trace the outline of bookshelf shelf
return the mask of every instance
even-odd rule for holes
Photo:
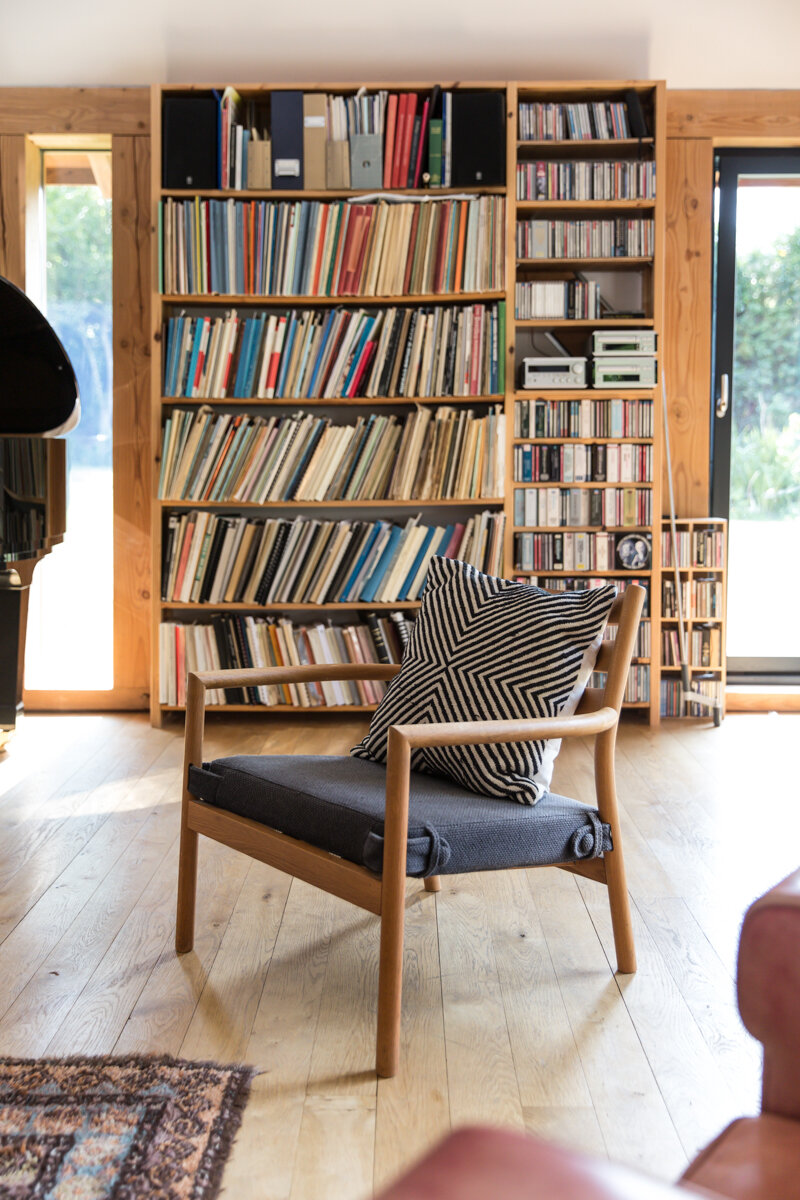
[[[649,569],[639,569],[628,572],[621,569],[607,570],[568,568],[559,569],[551,568],[541,568],[529,570],[521,570],[514,567],[511,573],[515,576],[556,576],[561,575],[570,577],[575,576],[580,576],[615,579],[623,580],[627,578],[638,579],[652,576],[653,572]]]
[[[322,705],[310,706],[279,704],[274,705],[258,704],[209,704],[205,705],[207,711],[229,714],[250,713],[260,714],[269,713],[290,714],[329,713],[352,714],[369,714],[375,711],[377,705]],[[184,706],[162,704],[159,709],[164,713],[184,713]]]
[[[266,535],[262,531],[277,524],[290,527],[296,537],[289,553],[298,554],[300,563],[296,579],[300,581],[305,570],[316,571],[312,554],[306,563],[306,546],[317,543],[301,541],[306,535],[298,526],[371,528],[384,522],[401,536],[418,519],[423,527],[437,531],[468,527],[481,528],[483,541],[479,543],[486,556],[479,564],[488,569],[489,556],[494,555],[494,573],[523,578],[547,576],[590,580],[596,578],[649,581],[648,636],[652,625],[654,635],[652,654],[641,654],[634,663],[639,676],[649,675],[649,700],[637,695],[633,702],[625,705],[648,713],[653,724],[659,717],[659,638],[654,636],[660,630],[660,530],[658,520],[653,523],[566,526],[514,525],[514,492],[517,487],[583,489],[579,498],[584,506],[586,489],[601,489],[608,504],[603,514],[611,517],[614,505],[620,505],[615,516],[628,521],[631,496],[622,497],[624,489],[636,490],[634,515],[638,522],[645,511],[661,512],[661,435],[657,405],[661,402],[655,388],[582,389],[547,388],[523,391],[518,386],[521,359],[531,353],[531,346],[542,341],[542,331],[552,331],[572,355],[583,355],[592,330],[615,329],[653,330],[661,334],[664,253],[664,209],[662,194],[665,156],[665,86],[654,81],[503,81],[440,85],[444,92],[453,92],[454,101],[461,92],[485,97],[486,93],[498,93],[502,100],[496,101],[505,133],[491,145],[503,144],[505,166],[496,173],[484,175],[490,182],[487,186],[478,186],[475,175],[464,186],[390,187],[350,185],[349,163],[345,176],[329,174],[328,150],[323,146],[322,177],[309,173],[305,151],[303,168],[308,186],[286,189],[269,186],[191,188],[181,185],[174,172],[162,179],[162,125],[166,99],[210,95],[212,85],[165,85],[153,89],[153,120],[152,162],[154,165],[151,193],[153,224],[167,238],[167,213],[172,223],[169,225],[171,239],[179,228],[177,210],[184,214],[179,220],[187,222],[186,229],[195,219],[207,221],[212,228],[212,218],[219,222],[224,212],[226,221],[243,220],[242,214],[263,214],[262,220],[283,221],[290,208],[280,209],[286,201],[334,202],[328,212],[356,212],[359,199],[366,204],[379,204],[383,196],[397,196],[406,201],[404,212],[419,211],[418,225],[409,226],[412,244],[418,228],[422,237],[423,211],[430,215],[431,230],[437,220],[453,220],[452,214],[467,211],[467,201],[461,211],[458,205],[415,203],[420,201],[446,201],[456,196],[467,196],[471,201],[484,196],[501,200],[488,200],[481,212],[499,213],[504,209],[505,230],[495,229],[498,237],[487,244],[492,247],[492,271],[460,274],[460,268],[450,274],[448,268],[418,271],[419,262],[403,278],[401,258],[399,275],[394,276],[394,287],[426,288],[440,286],[453,287],[462,281],[474,288],[476,279],[494,285],[491,290],[433,292],[415,291],[412,294],[367,295],[350,291],[335,295],[259,295],[247,289],[268,279],[264,286],[295,286],[323,290],[329,277],[321,275],[322,283],[302,267],[292,274],[291,238],[280,245],[287,247],[286,257],[277,259],[284,272],[255,274],[249,262],[245,274],[219,271],[210,259],[208,273],[174,270],[173,259],[162,259],[161,245],[153,245],[152,275],[155,287],[165,260],[169,268],[162,277],[170,290],[153,292],[152,437],[156,480],[160,479],[162,436],[168,420],[171,428],[189,431],[192,422],[227,420],[228,416],[243,416],[247,427],[272,429],[274,421],[294,419],[296,409],[314,420],[324,420],[326,438],[330,432],[331,439],[347,426],[361,428],[361,422],[396,421],[402,435],[412,422],[425,420],[431,414],[430,428],[440,428],[438,421],[482,421],[484,430],[495,429],[494,442],[505,448],[504,494],[489,497],[456,497],[447,499],[404,498],[400,500],[274,501],[268,503],[159,498],[153,505],[153,570],[155,579],[161,580],[163,550],[169,563],[178,529],[185,531],[193,521],[199,529],[202,522],[225,524],[229,530],[236,525],[243,549],[232,552],[242,555],[241,561],[246,562],[256,539]],[[289,323],[305,309],[308,322],[355,321],[353,313],[363,313],[362,321],[377,315],[380,322],[390,327],[392,338],[402,328],[401,337],[407,337],[408,321],[421,321],[417,313],[423,310],[428,319],[440,321],[434,310],[457,309],[459,315],[473,308],[488,314],[491,308],[496,323],[488,342],[493,370],[471,376],[462,373],[458,384],[452,382],[452,376],[441,371],[437,377],[430,365],[443,352],[434,339],[423,355],[421,344],[412,338],[402,343],[413,362],[416,353],[421,378],[428,382],[418,386],[432,394],[412,395],[243,397],[165,395],[165,391],[183,391],[188,378],[187,360],[172,359],[186,367],[186,374],[167,374],[167,345],[165,339],[167,329],[174,339],[174,333],[189,328],[189,338],[198,327],[212,327],[202,363],[187,390],[231,390],[231,379],[238,378],[238,390],[260,390],[262,393],[271,388],[264,375],[251,375],[252,357],[246,358],[239,342],[235,343],[244,363],[242,376],[215,373],[210,366],[215,323],[238,320],[242,326],[265,320],[268,324],[286,313]],[[182,587],[172,587],[178,574],[174,564],[170,578],[173,581],[165,595],[195,596],[195,601],[156,600],[153,605],[153,684],[150,717],[158,724],[164,714],[183,712],[181,704],[163,703],[160,697],[160,631],[162,624],[197,629],[208,628],[204,620],[234,622],[252,617],[269,621],[282,615],[300,622],[321,619],[334,631],[376,618],[390,627],[395,613],[395,625],[402,626],[402,614],[411,615],[419,607],[419,599],[395,603],[335,602],[320,605],[300,602],[260,604],[245,602],[211,603],[197,600],[198,595],[255,595],[251,584],[249,590],[210,589],[208,593],[197,587],[197,575],[190,590],[187,576]],[[517,533],[550,534],[564,531],[590,537],[598,532],[607,532],[613,546],[613,539],[630,534],[648,537],[652,546],[652,566],[646,570],[608,569],[515,571],[514,537]],[[603,447],[613,445],[642,448],[641,461],[652,460],[652,477],[642,481],[588,481],[575,484],[561,480],[514,484],[514,451],[520,446],[539,443],[544,446]],[[630,105],[631,115],[640,107],[648,126],[646,137],[530,140],[519,137],[520,103],[553,101],[566,104]],[[597,272],[603,299],[609,301],[612,310],[581,307],[569,311],[646,312],[644,317],[605,315],[591,320],[548,319],[516,320],[516,282],[531,284],[531,290],[537,292],[536,285],[561,272],[570,281],[576,272]],[[616,424],[616,410],[593,408],[590,421],[584,405],[581,430],[601,429],[604,434],[611,428],[652,428],[653,435],[522,438],[513,435],[516,402],[539,399],[547,401],[596,401],[598,406],[610,400],[639,401],[626,410],[624,424]],[[517,248],[524,254],[540,249],[537,241],[517,240],[517,220],[544,217],[555,221],[631,220],[629,236],[620,232],[623,224],[616,227],[614,240],[608,241],[608,226],[602,227],[602,240],[564,242],[570,250],[591,248],[606,254],[593,257],[546,258],[517,257]],[[321,98],[333,106],[353,99],[359,84],[268,84],[235,85],[243,99],[243,112],[266,115],[269,110],[269,121],[274,119],[275,98],[281,96],[284,103],[288,93],[297,93],[303,129],[312,127],[304,124],[306,100],[311,111]],[[410,480],[404,474],[395,489],[407,493],[410,490],[500,490],[496,468],[487,475],[469,476],[452,471],[452,462],[469,461],[465,456],[465,440],[445,444],[450,446],[450,458],[444,460],[445,473],[422,481],[420,474]],[[531,172],[537,176],[539,162],[547,160],[553,165],[552,179],[572,170],[573,161],[584,182],[556,186],[547,183],[549,195],[572,196],[577,189],[584,195],[624,195],[624,199],[518,199],[518,192],[534,190],[530,187]],[[325,391],[326,385],[315,383],[310,370],[305,378],[296,364],[315,361],[307,348],[316,334],[299,323],[297,345],[281,343],[277,353],[285,352],[289,384],[283,389]],[[425,99],[433,101],[435,82],[367,84],[367,99],[382,89],[398,96],[416,94],[417,118],[420,119]],[[185,485],[180,474],[185,470],[184,480],[195,470],[195,460],[173,473],[174,463],[171,457],[184,451],[180,442],[169,443],[169,454],[165,457],[164,478],[179,493]],[[339,277],[349,286],[386,287],[391,275],[360,275],[353,259]],[[282,705],[216,705],[211,710],[229,713],[259,712],[308,713],[310,708]],[[403,366],[398,373],[387,372],[369,383],[371,390],[403,390]],[[243,287],[243,292],[179,292],[173,289],[211,281],[216,287]],[[373,712],[373,704],[322,707],[318,711],[358,714]],[[446,129],[443,131],[441,179],[447,183],[448,154],[456,154],[455,146],[448,143]],[[392,228],[397,241],[392,254],[404,254],[404,233],[396,227],[383,209],[386,228]],[[312,212],[323,212],[303,207],[308,226],[322,240],[326,226],[312,224]],[[617,109],[605,107],[616,132],[626,131]],[[615,247],[648,252],[642,255],[610,256],[608,250]],[[458,343],[464,362],[470,361],[472,350],[464,350],[472,344],[466,336]],[[441,389],[466,387],[470,395],[435,395]],[[652,197],[652,164],[657,163],[658,197]],[[341,386],[337,380],[337,390],[367,390],[367,382]],[[210,489],[211,472],[204,480],[198,474],[196,491]],[[316,271],[330,249],[320,239]],[[270,185],[270,174],[250,176],[250,182]],[[377,229],[374,213],[365,212],[365,220],[371,232]],[[229,482],[219,489],[248,493],[239,481],[235,488]],[[363,242],[365,261],[374,248],[366,234]],[[611,131],[611,124],[603,129],[601,117],[591,126],[595,132]],[[481,443],[470,443],[469,454],[484,454]],[[420,152],[431,151],[430,139],[424,143],[420,124]],[[234,201],[229,207],[187,201]],[[305,584],[294,593],[300,595],[319,594]],[[325,489],[306,485],[305,494],[325,494]],[[391,490],[389,483],[378,483],[365,491]],[[276,588],[278,594],[291,595],[293,584]],[[350,490],[339,483],[330,489],[335,495]],[[387,332],[387,342],[383,344],[383,355],[394,345]],[[428,164],[436,183],[436,156]],[[428,243],[431,255],[442,253],[433,242]],[[222,327],[215,352],[225,345]],[[566,428],[561,422],[544,425],[547,429]],[[268,354],[266,338],[260,345],[259,354]],[[639,129],[632,115],[626,129]],[[357,594],[333,588],[327,594]],[[425,461],[421,447],[414,444],[420,461]],[[525,126],[525,132],[539,132],[539,126]],[[295,560],[278,569],[291,572]],[[501,256],[505,272],[495,272]],[[249,448],[239,452],[247,464]],[[456,254],[458,238],[447,253]],[[355,200],[355,205],[339,205],[339,201]],[[322,188],[326,178],[337,186]],[[646,235],[652,228],[655,240],[648,241]],[[170,347],[181,347],[181,341],[171,340]],[[397,310],[397,316],[386,317],[389,309]],[[422,374],[423,364],[428,363],[429,375]],[[244,526],[252,539],[245,544]],[[588,188],[585,186],[585,172],[591,175]],[[178,242],[166,242],[174,252]],[[414,130],[409,122],[404,137]],[[353,184],[365,181],[353,175]],[[238,468],[238,460],[231,465],[231,472]],[[582,521],[586,515],[583,507],[579,508]],[[522,311],[548,311],[535,307]],[[502,459],[498,457],[498,469],[502,472]],[[214,180],[213,171],[204,183]],[[310,342],[298,345],[307,335]],[[404,182],[412,182],[412,171]],[[224,180],[234,182],[233,173]],[[387,449],[386,458],[391,460],[391,450]],[[495,427],[488,422],[503,421]],[[334,108],[325,108],[328,117]],[[244,116],[244,126],[252,119]],[[502,287],[496,286],[503,274]],[[430,442],[437,449],[440,441]],[[455,435],[437,433],[436,437]],[[211,442],[212,448],[223,443]],[[156,594],[162,593],[157,583]],[[185,312],[187,320],[180,324]],[[241,338],[241,330],[233,338]],[[441,217],[433,215],[436,208]]]
[[[496,506],[502,503],[502,498],[428,499],[414,499],[394,500],[382,499],[360,500],[300,501],[285,500],[261,502],[239,501],[189,500],[163,498],[159,501],[167,508],[176,509],[251,510],[287,509],[308,510],[323,510],[393,509],[404,510],[422,508],[452,507],[456,508]]]
[[[517,259],[517,266],[527,269],[551,269],[564,267],[571,268],[598,268],[618,270],[633,267],[652,266],[653,261],[652,257],[630,257],[617,256],[602,258],[560,258],[554,257]]]
[[[653,489],[653,481],[579,481],[575,482],[555,480],[545,481],[523,481],[515,481],[515,486],[529,488],[540,488],[563,487],[582,489],[591,489],[600,487],[633,488]]]
[[[598,532],[602,527],[603,531],[634,534],[636,533],[649,532],[651,526],[647,525],[629,526],[605,524],[601,527],[596,525],[579,525],[571,524],[567,526],[543,525],[530,526],[513,524],[513,530],[520,532],[556,533],[565,529],[575,532]]]
[[[549,211],[564,212],[600,211],[612,216],[617,212],[623,213],[635,210],[654,210],[656,201],[652,199],[570,200],[553,200],[541,198],[536,200],[530,199],[517,199],[516,204],[517,213],[538,213],[545,214]]]
[[[188,603],[160,600],[161,608],[166,611],[188,611],[200,613],[219,611],[258,614],[266,613],[303,612],[323,613],[328,612],[367,612],[417,611],[421,605],[419,601],[369,602],[328,603],[320,605],[309,602],[303,603],[275,603],[263,605],[231,602],[205,603]]]
[[[166,305],[202,304],[227,307],[244,305],[277,306],[284,308],[342,306],[356,305],[361,307],[450,305],[467,304],[503,299],[507,294],[503,291],[474,293],[433,293],[413,295],[396,295],[386,296],[345,294],[334,296],[325,296],[284,294],[279,296],[247,294],[193,293],[162,295],[162,302]]]
[[[583,151],[591,153],[599,148],[606,150],[610,148],[630,150],[654,145],[654,140],[651,136],[642,138],[594,138],[572,139],[521,139],[517,141],[517,151],[530,149],[545,152],[553,150],[562,150],[567,149],[573,152]]]
[[[193,198],[211,198],[257,200],[263,199],[278,200],[319,200],[354,199],[365,196],[379,200],[385,196],[406,196],[410,198],[446,198],[450,196],[473,195],[506,195],[506,187],[491,187],[435,188],[352,189],[281,190],[267,189],[183,189],[177,188],[161,189],[160,195],[165,198],[169,197],[178,199]]]
[[[384,397],[320,398],[288,397],[269,398],[215,397],[189,397],[161,396],[161,406],[201,405],[256,408],[261,407],[293,407],[300,405],[307,407],[346,407],[405,406],[421,404],[449,405],[456,404],[498,404],[504,401],[503,394],[455,396]]]
[[[630,444],[635,445],[651,445],[654,439],[647,437],[621,437],[592,437],[586,438],[570,437],[569,441],[574,444],[583,445]],[[565,439],[557,437],[539,437],[530,436],[513,438],[513,445],[527,445],[531,443],[561,445]],[[613,482],[619,483],[621,481],[597,481],[598,483]]]
[[[623,317],[616,318],[580,319],[549,319],[545,318],[527,319],[516,319],[515,323],[517,328],[568,329],[572,328],[595,329],[612,328],[616,327],[623,328],[655,328],[655,322],[653,318]],[[607,389],[602,389],[610,396],[611,392]]]

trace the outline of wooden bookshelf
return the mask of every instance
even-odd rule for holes
[[[513,154],[509,154],[509,311],[512,311],[514,282],[577,277],[575,273],[597,272],[600,281],[619,280],[612,286],[638,289],[638,304],[604,295],[608,282],[600,282],[600,293],[620,311],[641,309],[642,317],[620,317],[607,312],[593,319],[516,318],[509,322],[513,355],[507,374],[511,390],[507,401],[508,467],[506,490],[508,573],[545,583],[558,584],[559,578],[638,579],[649,582],[648,609],[642,640],[649,643],[649,654],[636,657],[635,668],[649,673],[647,698],[637,695],[624,706],[647,713],[650,724],[658,724],[660,712],[659,642],[661,588],[660,584],[661,444],[660,396],[657,388],[595,389],[591,386],[591,358],[587,363],[587,388],[577,389],[549,388],[526,390],[513,385],[520,378],[522,359],[532,354],[547,355],[536,336],[551,331],[565,344],[570,355],[584,356],[594,330],[624,328],[655,331],[660,350],[663,318],[665,91],[663,83],[619,82],[528,82],[515,83],[516,110],[521,122],[523,105],[534,103],[578,104],[623,96],[630,88],[637,93],[651,135],[643,138],[527,139],[515,118]],[[652,221],[653,254],[610,257],[524,257],[517,252],[516,221],[570,222],[611,220],[616,217]],[[650,496],[650,524],[552,525],[515,524],[514,490],[520,488],[572,490],[633,488]],[[600,401],[611,398],[624,401],[650,401],[651,422],[648,436],[540,436],[515,432],[514,409],[519,401]],[[520,571],[515,546],[519,535],[583,535],[590,537],[599,532],[617,538],[630,533],[648,536],[652,548],[647,570],[552,570]],[[571,445],[588,449],[614,444],[649,447],[651,466],[648,479],[616,481],[577,479],[515,480],[515,457],[526,443],[535,446]],[[656,172],[655,195],[620,196],[609,186],[601,197],[575,198],[564,181],[571,177],[573,188],[593,170],[607,180],[617,161],[653,164],[640,170]],[[542,180],[547,194],[527,195],[537,163],[547,164],[534,181],[538,190]],[[570,177],[565,163],[578,165]],[[564,185],[563,194],[553,194],[552,188]]]
[[[683,614],[690,684],[692,690],[705,686],[721,701],[720,720],[725,711],[728,522],[722,518],[676,518],[676,533],[687,539],[688,545],[680,556],[679,577],[687,593]],[[682,712],[678,697],[681,683],[680,661],[675,661],[679,637],[677,609],[673,599],[675,575],[671,550],[671,522],[665,518],[662,522],[662,583],[661,650],[662,654],[661,681],[661,715],[711,719],[712,711],[689,703],[687,713]],[[702,661],[702,641],[705,632],[713,637],[717,652],[710,654],[707,664]],[[704,553],[698,553],[698,539],[704,541]],[[704,584],[706,593],[714,592],[711,605],[708,594],[702,595]],[[699,560],[707,557],[712,560],[708,563]],[[701,592],[695,601],[698,585]],[[671,647],[663,645],[669,639]]]
[[[506,125],[506,172],[504,182],[483,187],[388,188],[411,201],[464,195],[503,198],[505,205],[504,287],[477,291],[418,291],[413,294],[261,295],[245,292],[156,293],[152,305],[152,444],[156,447],[155,478],[159,476],[163,424],[170,413],[182,409],[269,416],[281,409],[325,414],[347,409],[331,419],[338,423],[372,411],[406,413],[422,408],[485,411],[500,404],[505,417],[505,484],[503,497],[444,499],[235,502],[157,499],[153,506],[153,575],[160,582],[166,514],[184,515],[198,509],[218,514],[315,517],[377,519],[382,510],[398,523],[421,511],[424,522],[445,526],[483,510],[505,513],[502,564],[504,574],[532,578],[546,573],[515,571],[514,532],[551,532],[544,526],[514,526],[513,449],[531,439],[514,437],[515,403],[535,396],[517,387],[519,366],[529,340],[540,330],[556,331],[575,354],[595,330],[625,328],[654,330],[661,336],[664,241],[664,87],[662,83],[619,81],[441,83],[443,91],[493,91],[503,94]],[[505,302],[504,387],[489,394],[348,396],[324,398],[165,395],[165,319],[180,312],[215,316],[236,308],[246,316],[304,309],[325,314],[338,309],[379,311],[495,304]],[[592,271],[624,281],[641,280],[642,318],[604,316],[593,320],[515,320],[515,282]],[[649,579],[650,628],[660,629],[660,574],[661,448],[658,391],[649,388],[591,389],[542,389],[534,394],[544,400],[639,400],[652,401],[653,437],[538,438],[542,444],[608,445],[613,443],[651,446],[653,478],[629,484],[650,494],[654,523],[603,527],[604,532],[649,534],[652,542],[651,566],[645,571],[584,571],[586,577]],[[653,255],[521,259],[516,252],[516,217],[573,221],[624,218],[655,221]],[[517,166],[533,160],[616,163],[637,160],[658,164],[659,191],[653,196],[617,196],[607,199],[517,199]],[[638,138],[530,141],[518,137],[520,102],[552,99],[566,104],[621,99],[630,88],[639,96],[652,136]],[[153,680],[150,715],[155,723],[181,706],[159,703],[159,626],[162,620],[199,621],[219,614],[344,621],[370,613],[415,612],[419,600],[375,603],[351,601],[318,605],[302,602],[248,604],[239,602],[199,603],[172,599],[153,603]],[[383,188],[275,189],[161,187],[163,98],[223,89],[224,84],[156,86],[152,91],[153,226],[158,229],[161,200],[260,201],[276,204],[295,201],[347,201],[381,194]],[[356,84],[253,84],[236,86],[242,96],[268,102],[273,93],[291,90],[353,96]],[[658,638],[653,636],[650,654],[638,658],[636,666],[650,668],[650,697],[627,704],[658,721]],[[421,104],[436,82],[366,83],[367,91],[416,92]],[[161,240],[153,238],[152,278],[160,280]],[[260,711],[258,705],[224,705],[214,709],[227,712]],[[317,711],[370,712],[373,706],[322,707]],[[277,704],[270,712],[311,711]],[[597,532],[596,526],[571,526],[574,533]],[[594,487],[584,482],[559,486]]]

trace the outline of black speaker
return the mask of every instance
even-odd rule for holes
[[[506,137],[505,104],[504,94],[500,92],[466,92],[454,91],[452,98],[452,186],[459,187],[501,186],[505,184]]]
[[[164,188],[176,188],[213,189],[218,187],[218,102],[212,95],[166,96],[163,101],[162,140],[162,179]]]

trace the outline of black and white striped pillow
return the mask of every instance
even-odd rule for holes
[[[594,665],[607,618],[617,590],[612,584],[583,591],[552,594],[536,587],[486,575],[466,563],[442,557],[431,558],[424,595],[400,672],[392,681],[371,722],[368,734],[350,754],[380,762],[386,762],[389,727],[396,724],[513,719],[573,713]],[[561,740],[416,749],[412,753],[412,770],[448,776],[476,793],[534,805],[548,789]]]

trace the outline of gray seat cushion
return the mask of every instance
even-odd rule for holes
[[[386,774],[382,765],[345,756],[300,756],[237,756],[220,759],[190,769],[189,789],[197,799],[253,820],[380,873],[382,869]],[[549,864],[599,856],[611,847],[610,827],[600,822],[595,808],[548,791],[534,807],[477,795],[450,780],[411,772],[407,875],[420,876]]]

